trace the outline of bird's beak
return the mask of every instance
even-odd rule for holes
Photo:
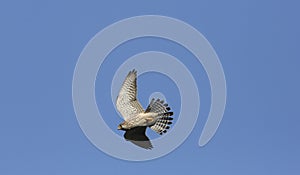
[[[121,125],[118,125],[117,129],[120,130],[122,129]]]

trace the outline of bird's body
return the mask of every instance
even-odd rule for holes
[[[130,141],[137,145],[147,149],[151,149],[152,147],[151,143],[145,133],[146,128],[149,127],[156,132],[160,134],[165,133],[169,129],[169,125],[173,123],[170,121],[174,119],[169,116],[173,116],[173,112],[169,112],[170,108],[163,100],[157,99],[158,100],[152,99],[145,111],[139,102],[136,97],[137,95],[137,88],[136,84],[137,76],[137,72],[134,70],[130,71],[125,79],[117,98],[116,105],[118,110],[124,119],[124,122],[119,125],[117,129],[126,131],[124,135],[125,139]]]
[[[149,112],[151,113],[140,113],[128,120],[123,122],[121,125],[122,127],[122,129],[131,129],[138,126],[149,126],[154,125],[158,118],[159,117],[157,113]]]

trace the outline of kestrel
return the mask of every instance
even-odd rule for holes
[[[141,147],[147,149],[153,148],[151,143],[145,133],[147,127],[150,127],[152,130],[161,135],[164,133],[166,133],[172,123],[173,117],[172,119],[173,112],[170,112],[170,108],[167,103],[162,100],[153,98],[145,111],[137,99],[137,71],[133,69],[133,70],[129,72],[123,83],[116,101],[116,105],[117,109],[124,119],[124,122],[118,125],[118,130],[125,130],[124,138]]]

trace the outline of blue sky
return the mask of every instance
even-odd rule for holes
[[[128,1],[124,2],[110,1],[76,1],[32,1],[0,1],[0,19],[1,23],[0,34],[1,57],[0,72],[1,85],[0,160],[0,174],[128,174],[137,171],[146,171],[142,174],[162,174],[191,172],[197,174],[299,174],[300,170],[299,114],[300,84],[299,80],[300,70],[299,41],[300,37],[299,10],[299,3],[292,1],[191,1],[187,2],[159,1]],[[129,56],[143,51],[156,50],[174,54],[198,77],[197,83],[201,90],[201,109],[195,129],[183,144],[171,153],[159,159],[143,162],[129,162],[110,157],[93,146],[82,132],[77,122],[72,103],[72,77],[77,60],[83,48],[94,35],[108,25],[128,17],[148,14],[165,15],[185,21],[201,32],[209,41],[216,51],[222,63],[227,81],[227,104],[223,120],[214,138],[203,148],[198,147],[198,140],[209,110],[209,84],[203,68],[195,60],[191,54],[176,44],[151,38],[136,40],[121,46],[109,55],[99,74],[111,73]],[[158,74],[145,74],[140,77],[138,84],[141,90],[139,96],[145,108],[152,90],[165,92],[176,113],[179,105],[177,90],[167,78]],[[99,76],[96,81],[97,98],[98,106],[104,109],[105,119],[110,127],[114,128],[121,121],[116,112],[112,110],[112,104],[106,103],[100,98],[99,90],[108,91],[105,98],[110,94],[109,85],[101,83],[107,81]],[[167,83],[160,90],[155,86],[142,89],[147,86],[146,80],[151,79]]]

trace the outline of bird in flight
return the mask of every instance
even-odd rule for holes
[[[164,133],[166,133],[172,123],[173,117],[172,119],[173,112],[170,112],[170,108],[167,103],[162,100],[153,98],[147,108],[144,110],[140,103],[137,99],[137,72],[134,68],[133,70],[129,72],[123,83],[116,101],[116,105],[117,109],[124,119],[124,122],[118,125],[118,130],[125,130],[124,138],[129,141],[136,145],[146,149],[152,149],[153,147],[149,139],[145,133],[147,127],[150,127],[152,130],[161,135]]]

